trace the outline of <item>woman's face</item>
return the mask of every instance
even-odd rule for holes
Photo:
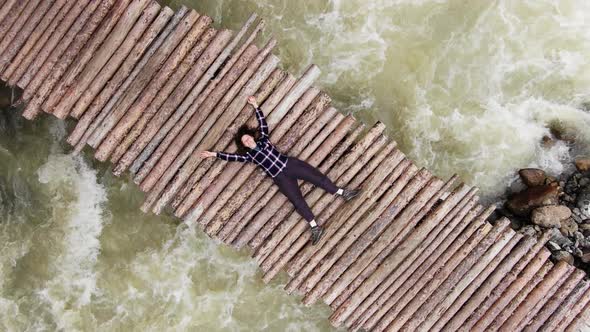
[[[256,147],[256,143],[253,137],[249,135],[243,135],[241,139],[241,140],[244,145],[245,146],[251,149],[255,148]]]

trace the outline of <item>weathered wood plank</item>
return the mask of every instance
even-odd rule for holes
[[[84,147],[95,130],[110,113],[115,103],[119,100],[138,74],[158,48],[177,25],[188,10],[183,6],[175,15],[170,8],[165,7],[136,44],[112,77],[108,81],[97,96],[93,96],[94,92],[88,92],[83,95],[76,105],[74,112],[79,112],[83,113],[74,129],[68,138],[68,142],[75,147],[75,152],[80,152]]]

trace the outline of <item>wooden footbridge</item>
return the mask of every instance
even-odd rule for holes
[[[282,270],[291,277],[285,291],[302,295],[305,305],[323,301],[334,309],[329,321],[335,326],[366,330],[525,331],[575,330],[590,306],[590,285],[583,272],[563,262],[555,264],[548,260],[547,234],[541,238],[513,231],[505,218],[492,224],[486,221],[493,209],[478,205],[477,189],[453,184],[455,177],[445,182],[411,163],[385,134],[382,122],[368,128],[330,106],[330,97],[312,84],[321,72],[311,65],[299,79],[278,68],[279,60],[272,52],[276,42],[273,38],[260,47],[253,43],[264,24],[253,15],[238,32],[211,27],[212,19],[183,7],[176,12],[151,0],[0,0],[0,76],[4,82],[22,89],[23,115],[30,120],[42,113],[78,120],[68,139],[77,153],[90,144],[98,161],[111,160],[116,176],[129,171],[147,198],[141,210],[158,214],[169,206],[173,214],[189,223],[198,223],[208,235],[236,248],[250,247],[268,282]],[[263,172],[252,165],[199,159],[197,150],[235,150],[231,135],[244,123],[257,124],[245,100],[248,95],[256,95],[268,117],[272,138],[280,149],[317,166],[340,186],[363,187],[362,195],[347,203],[305,183],[302,187],[306,199],[327,231],[318,246],[310,246],[308,227]]]

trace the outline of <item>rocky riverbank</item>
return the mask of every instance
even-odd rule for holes
[[[590,273],[590,157],[578,156],[575,161],[575,171],[571,174],[565,175],[561,178],[556,178],[548,175],[543,170],[530,168],[519,170],[519,176],[525,188],[510,195],[499,212],[513,220],[513,227],[528,232],[551,232],[552,237],[547,245],[552,253],[552,258],[556,261],[564,260],[573,265],[580,267]]]

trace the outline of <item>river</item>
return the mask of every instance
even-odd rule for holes
[[[176,9],[182,3],[214,18],[216,25],[236,29],[255,11],[268,22],[264,36],[278,38],[277,52],[285,69],[297,74],[314,62],[323,72],[318,85],[330,93],[337,108],[371,124],[380,119],[388,126],[388,132],[414,161],[445,178],[457,172],[463,181],[480,187],[485,201],[497,199],[514,179],[515,169],[536,165],[557,174],[566,170],[575,153],[587,153],[590,145],[590,115],[587,110],[590,100],[590,2],[581,0],[526,1],[378,0],[188,0],[167,2]],[[239,330],[308,331],[329,330],[327,306],[306,307],[282,291],[286,277],[265,286],[247,251],[237,252],[205,237],[202,232],[172,218],[142,214],[138,209],[144,197],[128,178],[113,178],[107,165],[94,162],[88,152],[76,158],[64,139],[73,122],[64,123],[46,116],[32,123],[21,118],[18,110],[0,110],[0,330],[127,331],[235,331]],[[555,123],[578,138],[575,150],[562,141],[548,148],[539,143]]]

